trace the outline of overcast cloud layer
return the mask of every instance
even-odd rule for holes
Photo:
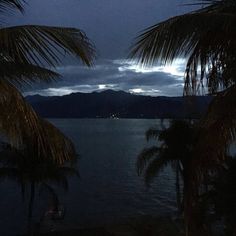
[[[47,84],[38,84],[33,90],[29,90],[24,94],[27,95],[38,94],[50,96],[65,95],[74,92],[85,92],[100,91],[108,89],[119,90],[123,90],[132,93],[155,96],[179,96],[182,94],[183,84],[183,77],[184,69],[182,60],[178,60],[172,67],[162,67],[158,66],[151,68],[144,68],[140,67],[133,62],[122,60],[100,60],[93,68],[89,68],[79,65],[70,65],[59,67],[56,70],[64,77],[55,83],[51,84],[49,88]]]
[[[73,27],[77,27],[85,31],[88,36],[94,43],[97,49],[98,58],[93,69],[88,69],[78,64],[72,63],[70,59],[65,60],[66,65],[56,69],[63,75],[63,80],[56,84],[44,85],[38,85],[28,90],[26,94],[32,94],[39,93],[43,95],[62,95],[77,91],[84,92],[112,88],[110,89],[122,90],[144,94],[157,96],[161,95],[174,96],[182,94],[183,66],[177,65],[178,74],[172,71],[177,69],[171,68],[165,69],[157,67],[153,70],[149,70],[143,71],[128,62],[123,62],[128,54],[129,48],[134,38],[139,32],[145,28],[175,15],[181,14],[191,9],[182,5],[189,2],[182,0],[79,0],[29,0],[23,16],[19,14],[6,18],[7,25],[31,24],[50,25]],[[182,71],[182,75],[178,72]]]

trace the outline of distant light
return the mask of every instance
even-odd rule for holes
[[[97,87],[98,90],[102,90],[115,89],[117,86],[117,84],[99,84]]]
[[[141,93],[145,92],[143,89],[139,88],[135,88],[133,89],[129,89],[129,92],[132,93]]]
[[[107,87],[108,86],[104,84],[100,84],[99,86],[98,84],[98,89],[106,89]]]
[[[152,89],[144,87],[145,88],[138,88],[130,89],[127,91],[134,94],[147,95],[152,95],[150,96],[156,95],[160,95],[162,91],[157,89]]]

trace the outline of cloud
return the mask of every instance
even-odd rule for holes
[[[56,68],[56,71],[62,75],[62,79],[55,83],[48,85],[42,84],[38,84],[32,89],[25,90],[25,95],[39,94],[49,96],[59,96],[75,92],[85,92],[100,91],[108,89],[121,90],[133,93],[155,96],[177,96],[182,95],[183,85],[184,65],[184,61],[179,59],[172,66],[164,67],[159,65],[148,68],[139,67],[136,62],[125,60],[104,60],[97,61],[97,63],[94,67],[90,68],[77,64],[68,65]]]
[[[82,92],[101,91],[105,89],[114,89],[155,96],[161,95],[174,96],[182,94],[183,83],[182,78],[183,66],[181,62],[175,64],[175,67],[169,66],[164,68],[159,65],[151,68],[142,68],[130,61],[120,60],[116,58],[125,58],[129,53],[131,45],[135,42],[135,37],[139,35],[141,30],[176,15],[185,13],[199,7],[198,5],[183,7],[184,0],[177,1],[175,0],[150,0],[146,1],[142,0],[122,0],[118,1],[96,0],[83,1],[73,0],[68,1],[62,0],[56,0],[52,1],[44,0],[31,0],[26,6],[25,14],[15,14],[6,18],[7,25],[28,25],[26,24],[71,27],[82,29],[88,36],[96,46],[97,56],[103,59],[96,63],[94,67],[90,69],[78,64],[71,62],[71,57],[62,59],[67,65],[57,68],[57,71],[63,75],[63,78],[56,83],[49,84],[37,83],[34,87],[24,91],[26,96],[28,94],[57,95],[62,95],[74,92]],[[105,60],[104,58],[111,58],[114,60]]]
[[[184,69],[183,66],[185,62],[185,60],[183,59],[176,59],[173,63],[172,65],[164,65],[166,66],[160,65],[152,66],[148,67],[139,65],[137,62],[133,61],[125,61],[115,60],[115,64],[116,63],[121,65],[117,69],[121,72],[128,71],[132,71],[136,73],[140,73],[144,74],[149,73],[162,72],[178,77],[182,77],[184,73]]]

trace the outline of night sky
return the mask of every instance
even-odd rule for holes
[[[134,93],[156,96],[176,96],[182,95],[183,85],[184,60],[180,59],[176,61],[173,66],[164,68],[158,65],[153,68],[139,68],[136,64],[126,60],[131,45],[135,37],[139,32],[145,28],[175,15],[181,14],[190,10],[189,6],[182,6],[189,1],[165,0],[29,0],[25,10],[24,15],[16,14],[9,16],[5,19],[7,26],[25,24],[34,24],[56,26],[76,27],[86,32],[87,35],[95,45],[97,50],[97,58],[94,64],[93,68],[87,68],[80,63],[69,58],[65,59],[65,64],[55,69],[64,76],[59,82],[47,85],[40,84],[28,89],[24,94],[58,95],[62,95],[74,92],[87,92],[103,90],[107,89],[122,90]]]

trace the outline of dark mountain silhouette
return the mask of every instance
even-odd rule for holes
[[[84,93],[73,93],[69,95],[49,97],[45,97],[38,95],[25,97],[32,105],[35,110],[43,117],[66,118],[107,118],[111,117],[128,118],[199,118],[205,111],[211,100],[211,97],[205,96],[186,98],[188,97],[156,97],[135,95],[121,91],[106,90],[102,92]]]

